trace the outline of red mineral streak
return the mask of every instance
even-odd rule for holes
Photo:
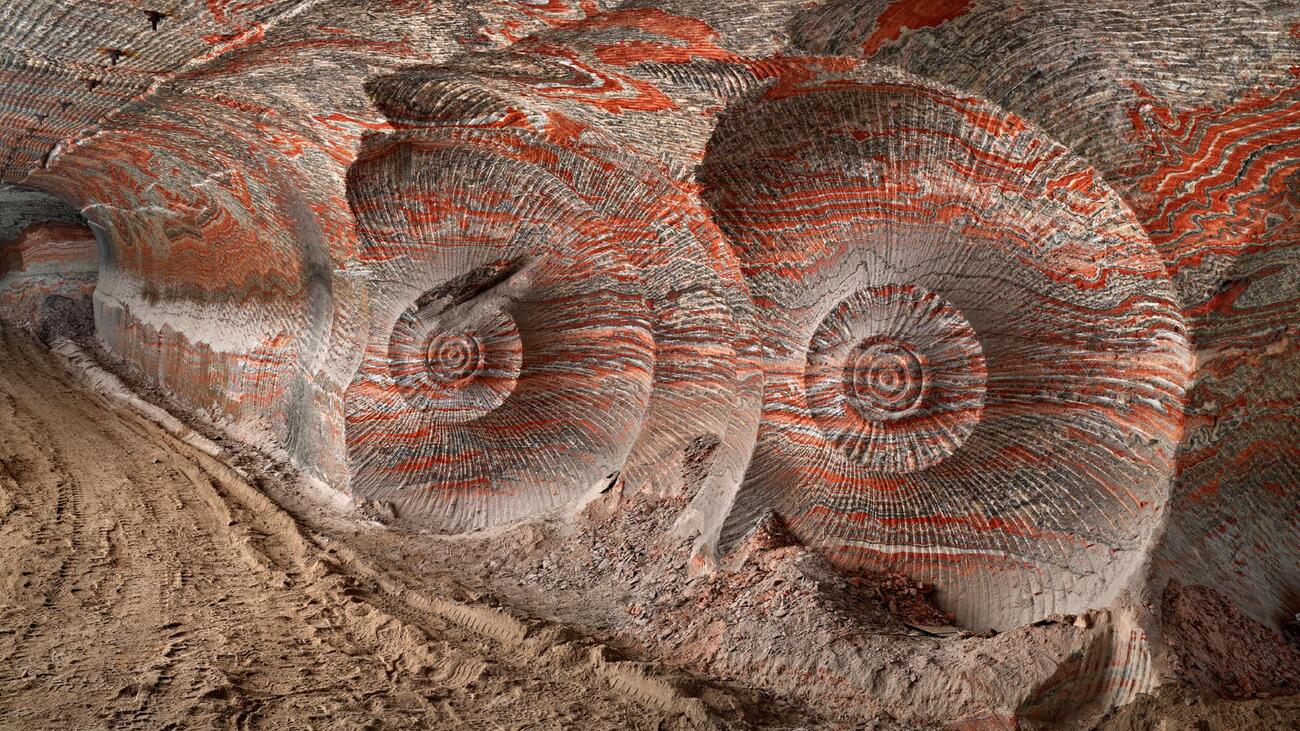
[[[1147,204],[1137,210],[1154,243],[1167,251],[1171,272],[1204,264],[1208,256],[1258,253],[1270,247],[1300,243],[1300,217],[1296,217],[1290,178],[1300,171],[1300,139],[1294,131],[1300,124],[1300,86],[1268,95],[1253,95],[1225,109],[1205,108],[1174,114],[1168,110],[1154,110],[1153,117],[1164,121],[1158,128],[1148,124],[1135,112],[1131,112],[1135,134],[1147,142],[1146,157],[1161,164],[1145,174],[1138,186]],[[1286,207],[1294,211],[1281,226],[1271,225],[1267,217]]]
[[[875,53],[888,42],[898,40],[905,30],[936,26],[965,14],[970,9],[970,0],[895,0],[879,16],[874,33],[863,44],[863,52],[868,55]]]

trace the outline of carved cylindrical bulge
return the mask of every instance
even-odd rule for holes
[[[498,155],[488,144],[429,136],[406,138],[380,147],[352,171],[354,202],[382,288],[374,292],[375,336],[347,397],[348,440],[355,492],[368,498],[391,501],[404,513],[445,531],[470,530],[538,514],[578,496],[620,466],[636,440],[652,387],[654,344],[643,286],[625,251],[602,234],[597,215],[580,197],[544,172]]]
[[[1162,266],[1122,202],[1080,161],[1022,121],[988,104],[910,77],[881,71],[875,76],[781,89],[738,106],[721,119],[701,171],[704,195],[741,260],[754,298],[764,312],[765,394],[760,437],[726,535],[735,539],[767,509],[776,509],[796,536],[845,567],[896,568],[937,584],[943,604],[971,626],[1006,627],[1053,613],[1105,605],[1138,566],[1167,496],[1188,363],[1184,331]]]

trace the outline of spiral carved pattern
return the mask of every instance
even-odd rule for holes
[[[624,251],[596,236],[595,212],[563,185],[533,169],[507,164],[483,142],[422,136],[390,140],[353,171],[358,213],[372,247],[373,265],[401,284],[379,293],[390,314],[381,313],[371,351],[349,393],[349,444],[356,466],[352,486],[361,494],[398,503],[405,515],[422,515],[434,526],[451,531],[469,530],[537,514],[569,500],[618,467],[632,447],[651,392],[654,345],[643,287]],[[418,164],[421,174],[408,178],[405,171]]]
[[[522,342],[512,317],[504,310],[487,314],[481,326],[469,328],[462,326],[453,329],[430,307],[412,307],[401,315],[390,340],[388,358],[392,381],[410,406],[427,414],[428,419],[442,423],[460,423],[474,420],[500,407],[515,389],[522,365]]]
[[[858,413],[872,421],[892,420],[912,414],[918,407],[925,389],[926,369],[922,360],[908,345],[881,338],[872,338],[856,347],[842,370],[842,376]],[[867,450],[857,450],[857,456],[861,457]]]
[[[959,448],[979,421],[985,391],[986,369],[980,345],[972,328],[955,308],[930,292],[911,285],[894,285],[860,290],[838,304],[818,326],[809,345],[804,383],[809,409],[829,441],[857,463],[884,472],[913,472],[940,462]]]
[[[371,349],[348,393],[348,443],[354,469],[352,488],[366,497],[394,502],[401,512],[449,533],[497,525],[559,509],[619,474],[628,484],[645,484],[692,442],[721,443],[732,429],[738,389],[750,388],[758,372],[737,354],[753,346],[752,329],[735,325],[749,311],[734,259],[717,256],[718,233],[685,195],[651,167],[639,164],[593,130],[585,131],[581,156],[551,136],[522,129],[500,130],[491,114],[483,124],[477,109],[502,102],[456,84],[440,86],[420,80],[421,106],[391,112],[431,116],[426,128],[376,139],[352,172],[350,189],[373,267],[386,286],[375,291]],[[399,75],[379,98],[408,99]],[[470,129],[440,130],[449,118]],[[514,72],[521,79],[532,66]]]
[[[435,336],[430,342],[427,355],[427,367],[435,380],[446,383],[458,384],[473,379],[483,364],[482,344],[476,331],[449,336]]]
[[[1124,205],[1076,159],[1014,116],[972,98],[908,77],[882,72],[856,80],[802,88],[739,106],[720,121],[702,171],[705,192],[728,239],[736,246],[756,301],[768,303],[762,338],[768,356],[763,420],[754,456],[730,520],[735,534],[769,506],[786,517],[794,533],[845,566],[898,567],[942,586],[945,605],[975,626],[1003,626],[1048,613],[1104,603],[1139,562],[1170,484],[1188,356],[1184,333],[1162,266]]]

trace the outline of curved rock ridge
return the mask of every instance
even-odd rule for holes
[[[467,533],[563,515],[610,487],[653,493],[680,509],[675,538],[694,540],[696,569],[715,569],[754,527],[771,517],[846,572],[891,568],[937,585],[939,602],[969,628],[1002,628],[1109,605],[1132,611],[1142,632],[1096,649],[1106,658],[1145,653],[1165,584],[1210,584],[1230,594],[1250,618],[1277,627],[1295,614],[1300,530],[1300,13],[1292,3],[843,0],[739,3],[290,0],[184,0],[161,10],[120,2],[19,0],[0,9],[0,178],[59,196],[91,224],[88,229],[29,228],[0,249],[0,315],[25,319],[56,285],[91,294],[96,337],[149,381],[245,438],[280,449],[317,478],[441,533]],[[17,203],[0,191],[0,220]]]

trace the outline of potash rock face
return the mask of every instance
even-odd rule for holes
[[[81,210],[103,245],[94,293],[95,333],[105,346],[180,399],[249,438],[282,445],[299,465],[337,487],[447,534],[568,512],[616,480],[648,492],[687,456],[701,467],[676,531],[695,540],[697,563],[711,569],[768,514],[778,514],[793,536],[845,569],[896,569],[937,585],[939,601],[967,627],[1000,629],[1107,605],[1131,614],[1134,630],[1106,647],[1146,647],[1161,625],[1153,606],[1170,580],[1221,588],[1251,620],[1278,629],[1300,606],[1300,12],[1294,4],[981,2],[661,3],[184,2],[147,14],[134,4],[22,1],[0,8],[0,168],[6,181],[49,192]],[[94,260],[87,230],[24,214],[0,231],[0,303],[7,318],[30,318],[36,292],[84,292]]]

